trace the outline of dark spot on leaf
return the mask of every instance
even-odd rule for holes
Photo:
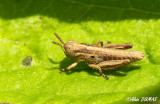
[[[29,56],[25,57],[22,61],[21,64],[27,66],[31,66],[32,58],[31,56]]]

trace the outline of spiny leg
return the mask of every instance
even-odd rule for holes
[[[112,70],[114,68],[121,66],[130,64],[130,60],[129,59],[126,59],[122,60],[117,60],[105,61],[98,64],[98,66],[102,68],[103,69],[108,69]]]
[[[108,80],[109,78],[104,74],[99,66],[94,64],[89,64],[89,66],[93,68],[98,70],[101,75],[106,79]]]
[[[107,44],[109,43],[106,44],[102,47],[106,48],[110,48],[121,49],[127,49],[132,48],[133,45],[130,43],[116,44]]]
[[[76,62],[72,64],[71,65],[64,69],[62,69],[61,68],[60,73],[66,70],[70,70],[75,67],[78,63],[79,62]]]

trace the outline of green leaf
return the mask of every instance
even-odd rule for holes
[[[132,103],[132,101],[125,101],[128,97],[132,98],[135,97],[140,99],[144,97],[160,97],[160,50],[159,46],[160,42],[160,0],[81,0],[5,0],[1,0],[0,7],[0,103],[15,103],[26,104],[65,103],[100,103],[98,104],[107,103]],[[62,49],[58,46],[51,43],[51,41],[55,41],[59,42],[57,38],[52,34],[56,31],[65,43],[69,40],[75,40],[79,42],[92,44],[101,39],[106,44],[109,40],[113,43],[123,43],[130,42],[134,45],[132,50],[137,50],[145,53],[145,59],[127,66],[117,68],[118,72],[110,71],[102,71],[111,79],[105,80],[98,72],[98,71],[88,67],[85,63],[80,64],[72,70],[60,74],[59,69],[64,68],[75,61],[67,59]],[[27,56],[31,56],[33,59],[30,66],[22,65],[22,60]],[[146,103],[155,103],[152,101],[147,101]],[[160,101],[160,99],[158,98],[156,102]]]

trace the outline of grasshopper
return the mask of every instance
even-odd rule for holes
[[[131,48],[132,48],[133,45],[131,43],[115,44],[111,44],[109,41],[107,44],[103,45],[103,41],[98,41],[94,44],[79,43],[73,40],[68,40],[65,44],[62,40],[56,33],[54,33],[55,35],[60,41],[63,45],[63,46],[59,43],[52,41],[52,43],[60,46],[63,50],[66,56],[71,59],[76,59],[76,62],[72,64],[66,68],[60,70],[60,72],[62,72],[66,70],[70,70],[76,66],[79,62],[83,61],[89,65],[89,67],[93,68],[98,70],[101,75],[106,79],[110,79],[102,72],[102,69],[107,70],[111,70],[117,67],[127,65],[133,62],[140,60],[144,58],[144,53],[139,51],[125,50]],[[99,45],[100,43],[100,47]]]

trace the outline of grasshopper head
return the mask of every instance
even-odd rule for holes
[[[64,46],[63,46],[59,43],[52,41],[52,43],[57,45],[61,46],[63,50],[67,57],[71,58],[71,59],[75,57],[75,52],[74,51],[77,47],[78,49],[77,45],[78,43],[76,41],[70,40],[65,43],[64,43],[60,37],[55,33],[54,32],[55,35],[60,41]]]
[[[75,58],[76,51],[79,50],[79,43],[75,42],[77,41],[72,40],[68,40],[64,45],[64,50],[66,51],[64,51],[67,57],[72,58],[70,59]]]

